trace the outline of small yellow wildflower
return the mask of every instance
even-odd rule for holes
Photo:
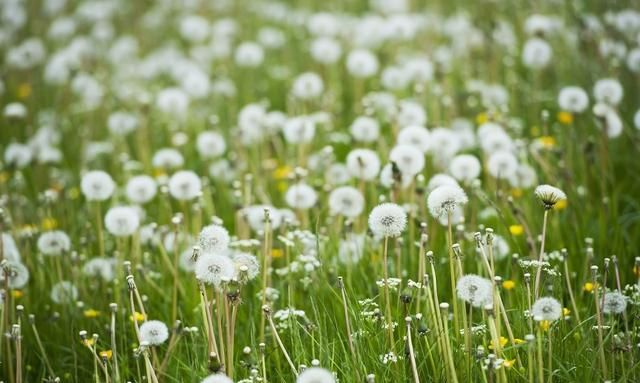
[[[0,184],[4,184],[10,177],[9,173],[7,172],[0,172]]]
[[[291,174],[292,170],[290,166],[286,165],[283,165],[278,167],[273,171],[273,175],[274,179],[279,180],[287,179],[290,174]]]
[[[551,322],[549,321],[544,320],[539,322],[539,325],[542,331],[548,331],[551,325]]]
[[[564,307],[566,308],[563,308],[563,317],[566,317],[570,315],[571,313],[571,312],[568,308]]]
[[[20,290],[12,290],[12,294],[13,298],[20,298],[25,294]]]
[[[283,250],[281,249],[272,249],[271,254],[273,259],[274,258],[281,258],[283,255]]]
[[[86,346],[89,347],[93,346],[95,342],[93,338],[87,338],[83,340],[82,339],[81,343]]]
[[[526,343],[526,341],[522,339],[518,338],[515,338],[514,341],[515,344],[518,345]]]
[[[522,189],[518,188],[513,188],[512,190],[511,188],[511,193],[512,197],[517,198],[521,197],[523,194],[523,193]]]
[[[166,171],[165,173],[164,169],[159,168],[155,168],[153,171],[153,174],[155,178],[158,178],[166,175]]]
[[[516,285],[516,283],[512,280],[505,280],[504,282],[503,280],[502,287],[506,290],[512,290]]]
[[[99,354],[100,357],[104,359],[111,359],[112,355],[112,350],[104,350],[106,351],[101,351]]]
[[[95,318],[100,315],[100,312],[96,310],[92,309],[88,309],[83,312],[85,318]]]
[[[75,187],[72,188],[68,190],[68,197],[71,199],[76,199],[80,196],[80,192],[79,188]]]
[[[133,321],[135,316],[135,318],[136,322],[140,322],[145,320],[145,316],[141,313],[137,312],[136,311],[134,315],[129,317],[130,320]]]
[[[479,125],[486,123],[488,120],[488,114],[485,112],[480,112],[476,117],[476,123]]]
[[[17,93],[17,97],[22,100],[26,99],[27,98],[31,95],[32,91],[32,86],[28,83],[23,83],[18,86]]]
[[[556,146],[556,141],[554,137],[550,136],[543,136],[538,139],[542,146],[548,149],[552,148]]]
[[[515,359],[511,359],[513,360],[504,360],[503,365],[507,368],[511,368],[515,363]]]
[[[501,348],[505,346],[506,345],[508,341],[507,338],[501,336],[499,340],[500,346]],[[489,345],[489,349],[494,349],[493,340],[491,340]]]
[[[560,111],[557,115],[557,120],[562,124],[566,125],[570,125],[574,121],[574,117],[572,113],[564,111]]]
[[[593,283],[589,282],[588,282],[584,284],[583,289],[586,292],[590,293],[594,290],[595,286]]]
[[[559,200],[554,206],[554,209],[557,210],[562,210],[566,208],[567,206],[567,200],[565,199],[561,199],[563,200]]]
[[[519,236],[523,234],[524,230],[523,226],[518,224],[513,224],[515,225],[510,225],[509,228],[510,233],[515,236]]]
[[[54,218],[48,217],[43,219],[41,225],[43,230],[52,230],[56,228],[57,228],[57,222]]]

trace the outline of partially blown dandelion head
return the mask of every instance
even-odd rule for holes
[[[463,189],[457,186],[449,185],[443,185],[434,189],[429,195],[427,200],[427,204],[430,212],[434,218],[440,218],[453,212],[456,207],[460,207],[464,205],[468,202],[468,198]]]
[[[153,346],[160,345],[168,339],[169,335],[169,331],[165,323],[157,320],[150,320],[145,322],[139,327],[140,337],[140,341],[144,342],[148,342],[148,344]]]
[[[297,378],[296,383],[335,383],[335,379],[333,375],[329,370],[319,367],[311,367],[304,370]]]
[[[407,223],[407,215],[404,209],[400,206],[394,203],[382,203],[374,208],[370,213],[368,223],[371,230],[376,236],[383,237],[399,237],[404,230]]]
[[[457,297],[475,307],[480,308],[493,303],[493,287],[491,281],[476,275],[468,274],[458,280],[456,287]]]
[[[197,279],[202,282],[212,285],[217,288],[221,286],[222,284],[230,281],[234,278],[236,270],[235,266],[231,259],[227,256],[210,252],[199,254],[199,256],[195,265],[195,274]]]
[[[367,181],[374,179],[379,173],[381,164],[377,153],[369,149],[353,149],[347,156],[346,161],[346,165],[349,171],[354,177]]]
[[[553,208],[558,201],[566,199],[566,195],[563,191],[558,188],[554,187],[550,185],[545,184],[537,186],[534,192],[537,198],[540,199],[544,206],[546,210]]]
[[[245,282],[256,278],[260,270],[260,266],[257,259],[254,255],[248,253],[240,252],[232,254],[234,255],[231,258],[233,263],[235,267],[235,274],[233,279],[240,282]]]
[[[202,252],[213,252],[220,253],[228,248],[230,241],[230,237],[228,231],[223,227],[219,225],[208,225],[203,228],[200,233],[198,239],[198,244]]]
[[[562,306],[559,301],[554,298],[550,297],[542,297],[535,301],[531,309],[531,314],[533,318],[537,320],[554,321],[560,319],[562,315]]]
[[[621,293],[617,292],[609,292],[605,294],[604,299],[602,306],[602,311],[606,314],[619,314],[623,313],[626,309],[627,305],[627,297]]]

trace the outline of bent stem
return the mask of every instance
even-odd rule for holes
[[[411,317],[409,316],[405,318],[406,324],[407,342],[409,350],[409,353],[412,370],[413,375],[415,383],[419,383],[419,377],[417,369],[414,351],[412,343],[411,330]]]

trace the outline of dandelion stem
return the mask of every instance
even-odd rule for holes
[[[283,344],[279,336],[271,315],[271,309],[267,306],[263,307],[264,314],[268,320],[269,324],[277,343],[294,374],[297,376],[298,374],[297,370]]]
[[[534,288],[534,295],[537,300],[539,296],[540,281],[542,269],[542,264],[544,257],[544,253],[546,234],[548,215],[549,209],[545,209],[543,219],[543,224],[541,244],[540,249],[537,268],[535,277]]]
[[[417,369],[414,351],[412,342],[411,329],[411,317],[409,316],[405,318],[406,324],[407,342],[409,350],[409,353],[412,370],[413,375],[415,383],[419,383],[419,377]]]

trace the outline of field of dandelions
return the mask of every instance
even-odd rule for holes
[[[485,0],[473,1],[369,0],[281,1],[272,0],[2,0],[0,10],[0,382],[197,383],[640,382],[640,5],[635,1]]]

